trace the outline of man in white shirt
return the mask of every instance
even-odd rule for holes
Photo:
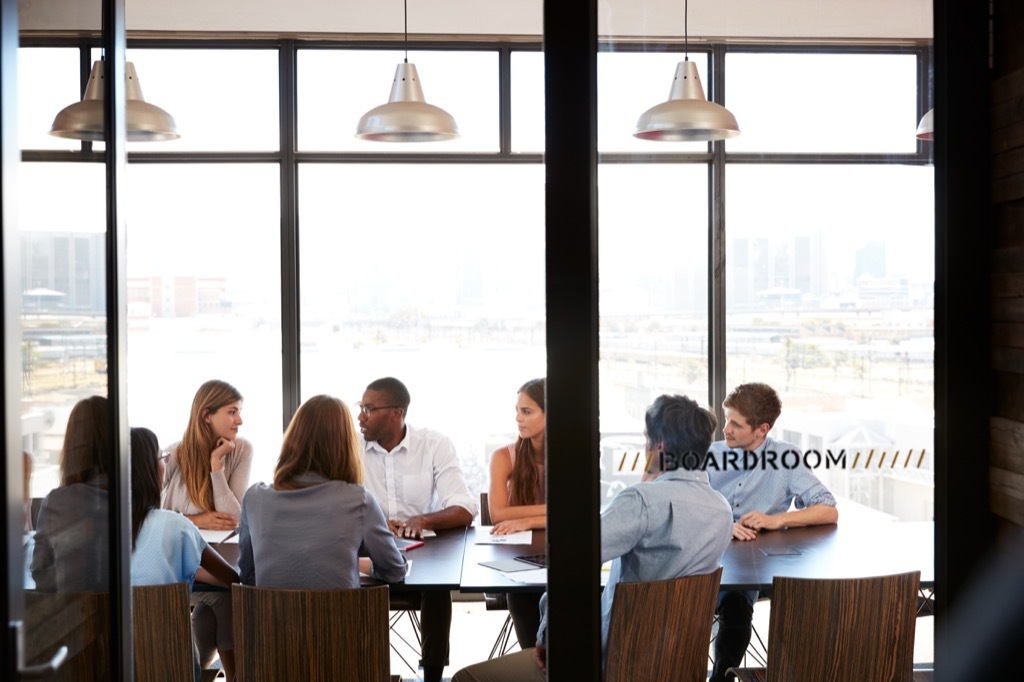
[[[388,377],[371,382],[367,387],[359,404],[358,420],[363,439],[365,485],[376,497],[388,520],[389,527],[399,537],[420,538],[426,530],[434,531],[470,525],[477,511],[477,503],[470,494],[451,439],[439,433],[406,425],[405,418],[410,402],[409,392],[400,380]],[[448,656],[452,607],[450,592],[425,591],[421,593],[422,664],[425,682],[440,681]]]

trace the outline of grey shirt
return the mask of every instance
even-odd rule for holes
[[[710,487],[707,472],[679,470],[664,473],[654,481],[636,484],[620,492],[601,515],[601,562],[612,560],[610,575],[602,594],[602,652],[606,645],[616,584],[620,582],[644,582],[710,573],[717,569],[732,537],[732,518],[728,504],[723,496]],[[546,598],[542,603],[542,618],[537,641],[546,642]]]
[[[298,589],[342,589],[359,587],[358,555],[367,554],[373,563],[373,576],[389,583],[399,582],[405,578],[405,558],[397,547],[378,503],[363,486],[324,478],[316,474],[304,474],[295,480],[308,486],[295,490],[277,490],[264,483],[253,484],[243,498],[239,531],[239,566],[242,583],[264,587]]]
[[[104,591],[109,589],[108,514],[108,493],[105,475],[85,483],[78,483],[53,489],[42,502],[38,516],[31,566],[31,573],[38,589],[44,591],[76,592],[81,591]]]

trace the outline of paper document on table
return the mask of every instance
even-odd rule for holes
[[[214,545],[222,543],[238,543],[238,537],[237,530],[222,530],[200,529],[201,534],[208,544]]]
[[[547,584],[547,570],[545,567],[526,571],[519,571],[511,573],[503,573],[505,577],[516,582],[527,584]]]
[[[497,544],[520,545],[528,545],[532,544],[532,530],[528,530],[502,535],[495,535],[490,533],[493,526],[482,526],[476,535],[475,544]]]

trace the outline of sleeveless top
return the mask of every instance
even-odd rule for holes
[[[546,504],[545,486],[544,463],[542,462],[538,468],[539,479],[535,490],[533,500],[530,504]],[[507,446],[513,470],[514,469],[517,455],[515,447],[515,442]],[[509,493],[511,496],[511,475],[507,483]]]

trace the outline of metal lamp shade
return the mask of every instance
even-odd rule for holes
[[[61,110],[55,118],[49,133],[58,137],[101,142],[104,138],[103,86],[104,61],[95,61],[93,66],[83,99]],[[174,118],[163,109],[145,102],[134,65],[129,62],[125,66],[126,82],[126,137],[128,141],[160,141],[180,138]]]
[[[926,112],[920,121],[916,133],[916,138],[923,140],[934,140],[934,109],[931,109]]]
[[[418,142],[450,140],[460,136],[453,117],[443,109],[425,102],[416,67],[410,63],[400,63],[397,68],[388,103],[375,107],[362,116],[357,126],[356,137],[365,140],[389,142]]]
[[[704,141],[719,140],[734,137],[741,133],[734,115],[723,107],[706,100],[696,65],[688,60],[677,64],[669,100],[653,107],[642,114],[638,121],[634,137],[656,141]]]

